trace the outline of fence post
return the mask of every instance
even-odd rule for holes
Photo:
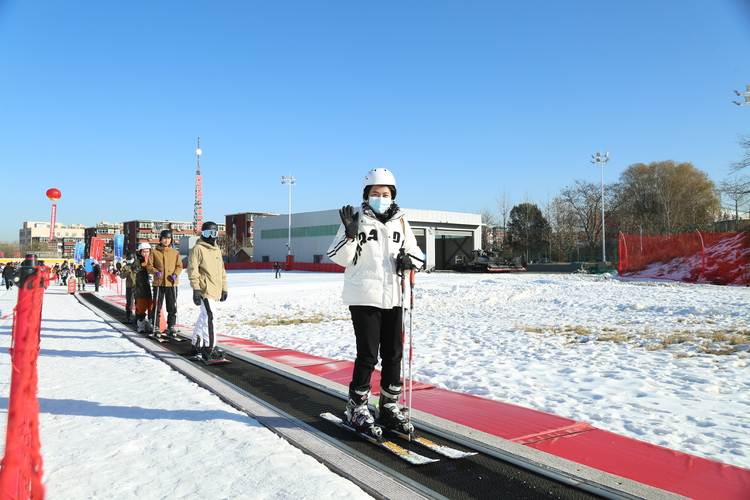
[[[628,270],[628,257],[627,244],[624,233],[620,231],[618,235],[618,252],[619,256],[618,265],[618,274],[622,275],[624,270]]]
[[[701,252],[702,262],[701,277],[703,278],[705,277],[706,257],[705,245],[704,242],[703,237],[700,231],[696,229],[695,231],[698,235],[701,241]]]
[[[26,259],[19,269],[18,276],[18,296],[12,332],[12,347],[10,351],[12,368],[9,399],[5,454],[0,469],[0,500],[11,499],[44,499],[44,488],[41,481],[43,472],[38,428],[39,424],[39,406],[36,394],[38,385],[37,362],[40,346],[40,336],[42,305],[46,280],[41,267],[37,267],[36,255],[27,254]]]

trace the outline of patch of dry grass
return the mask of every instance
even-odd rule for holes
[[[626,343],[632,338],[632,334],[626,332],[618,331],[613,331],[600,334],[596,340],[604,342],[611,341],[617,343]]]
[[[290,316],[272,315],[268,314],[260,315],[255,318],[247,319],[234,323],[228,323],[229,328],[233,328],[245,326],[257,326],[261,327],[270,326],[283,326],[288,325],[313,324],[332,321],[345,320],[349,318],[330,318],[321,313],[317,313],[312,315],[306,315],[303,313]]]
[[[648,351],[669,350],[675,358],[685,358],[697,356],[702,354],[727,355],[738,353],[738,356],[749,356],[741,346],[750,344],[750,330],[732,330],[698,331],[684,329],[666,333],[655,331],[651,326],[646,325],[642,334],[626,331],[611,327],[602,327],[592,340],[602,342],[612,342],[629,345],[634,348],[641,347]],[[580,337],[591,337],[598,330],[580,325],[548,326],[515,325],[516,329],[524,332],[540,334],[559,335],[567,337],[563,345],[568,346],[581,343]],[[695,322],[689,321],[680,321],[685,325],[690,323],[713,324],[713,320]],[[683,344],[688,344],[688,351],[683,348]]]

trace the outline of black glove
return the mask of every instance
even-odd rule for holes
[[[202,293],[198,290],[193,290],[193,301],[196,306],[200,306],[201,303],[203,299]]]
[[[222,302],[226,300],[227,298],[227,291],[222,291],[221,294],[220,298],[220,302]]]
[[[397,257],[396,267],[399,274],[404,274],[404,273],[413,269],[419,269],[413,262],[410,256],[406,254],[403,248],[401,248],[398,256]]]
[[[343,207],[339,212],[342,222],[345,227],[345,234],[348,239],[355,239],[358,231],[358,213],[353,212],[353,207],[349,205]]]

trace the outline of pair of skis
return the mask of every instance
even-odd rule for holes
[[[207,360],[199,353],[192,358],[203,363],[207,366],[212,365],[225,364],[229,364],[232,362],[225,357],[223,353],[221,354],[221,358]]]
[[[186,340],[178,335],[174,336],[169,335],[165,333],[161,333],[155,332],[157,333],[152,333],[147,336],[152,339],[157,341],[161,343],[167,342],[168,340],[172,340],[176,342],[181,342]]]
[[[439,461],[440,460],[427,457],[406,449],[390,440],[383,439],[379,440],[369,435],[359,432],[339,417],[330,413],[322,413],[320,417],[368,441],[413,465],[422,465]],[[466,452],[450,447],[438,444],[425,438],[413,435],[410,436],[396,431],[383,429],[387,432],[393,435],[410,441],[446,457],[453,459],[458,459],[476,455],[476,452]]]

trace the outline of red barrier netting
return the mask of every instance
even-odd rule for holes
[[[41,313],[46,280],[39,267],[20,267],[21,278],[19,283],[17,304],[14,310],[14,319],[12,331],[12,346],[9,351],[11,358],[12,368],[6,437],[5,454],[0,465],[0,500],[13,499],[44,499],[44,488],[42,484],[42,459],[40,451],[39,430],[39,406],[37,398],[37,362],[40,346]],[[29,274],[22,276],[25,270]]]
[[[620,233],[618,240],[619,259],[618,274],[626,277],[667,279],[686,282],[743,285],[750,285],[750,232],[703,232],[697,231],[677,235],[647,236]]]

